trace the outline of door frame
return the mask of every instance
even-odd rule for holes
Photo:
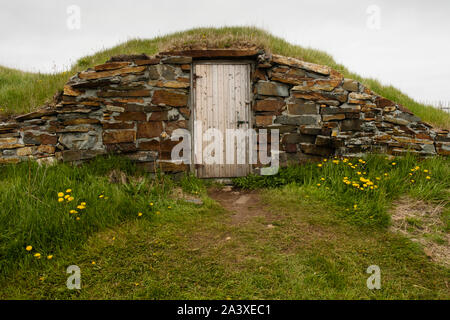
[[[253,85],[252,77],[255,71],[256,64],[254,60],[244,59],[207,59],[203,60],[199,59],[200,60],[193,60],[191,64],[190,89],[190,96],[189,100],[190,108],[190,115],[188,127],[191,134],[191,162],[189,170],[190,172],[195,174],[196,177],[198,177],[197,165],[194,163],[195,141],[194,127],[194,123],[196,116],[196,82],[195,67],[199,64],[242,64],[249,65],[248,84],[249,82],[249,98],[250,102],[248,108],[249,129],[253,128],[253,106],[254,102]],[[249,163],[249,173],[251,174],[253,171],[253,165]],[[251,148],[250,144],[248,147]]]

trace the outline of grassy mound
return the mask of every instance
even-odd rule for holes
[[[8,68],[0,67],[0,112],[8,115],[25,113],[31,111],[49,101],[57,91],[61,90],[63,86],[73,74],[104,62],[114,55],[122,54],[143,53],[152,55],[165,50],[177,48],[216,48],[245,47],[254,46],[262,48],[270,52],[298,58],[306,61],[329,66],[341,72],[347,77],[360,81],[378,94],[405,106],[425,121],[442,128],[450,128],[450,114],[446,113],[431,106],[418,103],[394,87],[383,85],[375,79],[363,78],[351,72],[341,65],[336,63],[330,55],[318,50],[293,45],[280,38],[276,37],[265,31],[254,27],[225,27],[223,28],[197,28],[147,40],[139,39],[131,40],[117,46],[80,59],[67,71],[62,73],[46,74],[24,72]]]

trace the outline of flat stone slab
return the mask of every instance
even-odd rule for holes
[[[244,195],[240,197],[235,201],[235,204],[242,205],[248,202],[249,199],[250,201],[250,197],[248,195]]]

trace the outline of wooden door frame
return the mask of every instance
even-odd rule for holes
[[[254,102],[253,87],[252,76],[255,71],[256,64],[254,60],[244,59],[200,59],[198,60],[193,60],[191,64],[190,89],[189,106],[190,111],[190,116],[188,126],[189,130],[191,134],[191,162],[189,170],[192,173],[197,177],[198,175],[196,165],[194,162],[195,143],[194,124],[195,119],[196,115],[196,103],[195,105],[196,97],[195,68],[197,64],[244,64],[250,66],[249,71],[248,77],[249,91],[249,97],[250,101],[248,108],[249,129],[253,129],[253,106]],[[252,173],[253,171],[253,165],[249,163],[249,172]],[[248,148],[251,148],[250,144]]]

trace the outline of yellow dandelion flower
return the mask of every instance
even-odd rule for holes
[[[53,259],[53,255],[48,255],[47,258],[49,260]]]
[[[97,263],[94,261],[92,261],[91,264],[94,265]]]
[[[325,178],[322,177],[320,180],[325,181]]]
[[[80,217],[76,217],[76,220],[79,221],[80,219]]]
[[[159,215],[160,213],[160,211],[157,211],[156,214]]]
[[[418,167],[417,165],[414,169],[416,170],[420,169],[419,165]]]
[[[86,209],[85,208],[85,206],[81,205],[77,206],[77,209],[82,210]]]
[[[169,206],[168,205],[168,209],[171,209],[173,207]]]
[[[26,251],[31,251],[33,247],[31,245],[27,245],[29,246],[26,246]]]
[[[86,202],[81,202],[80,205],[82,206],[86,206],[87,205]]]
[[[328,160],[326,158],[322,160],[325,162]]]
[[[353,207],[355,210],[357,208],[357,204],[354,204]]]
[[[319,164],[316,166],[321,167],[322,167],[322,164]]]
[[[395,166],[396,164],[396,162],[392,162],[391,165]]]
[[[411,176],[414,174],[410,173],[408,174]]]
[[[388,176],[388,173],[384,173],[384,176]]]
[[[381,178],[379,177],[374,178],[377,180],[381,180]]]
[[[430,171],[426,169],[422,171],[425,173],[428,173]]]
[[[411,182],[414,183],[416,181],[412,179]]]
[[[63,192],[59,192],[58,195],[59,199],[60,198],[64,197],[64,193]]]
[[[33,255],[35,256],[33,257],[37,257],[35,258],[40,259],[41,255],[40,253],[37,253]]]
[[[152,202],[148,205],[153,206],[154,204]]]
[[[102,193],[100,196],[99,194],[99,197],[100,199],[105,197],[104,196]]]
[[[71,193],[72,191],[72,189],[68,189],[67,188],[66,193]]]
[[[58,202],[60,203],[64,201],[64,198],[58,198]]]
[[[74,197],[70,197],[66,200],[69,202],[73,201],[74,199]]]
[[[68,199],[70,196],[71,195],[66,195],[65,194],[64,199]]]
[[[432,178],[430,176],[426,176],[426,180],[427,178],[428,180]]]
[[[69,213],[72,214],[76,214],[79,213],[75,210],[70,210]]]
[[[321,186],[320,182],[319,184],[318,182],[317,186]]]
[[[361,172],[357,172],[358,175],[361,175]]]
[[[143,215],[140,211],[138,214],[138,217],[141,217]]]

